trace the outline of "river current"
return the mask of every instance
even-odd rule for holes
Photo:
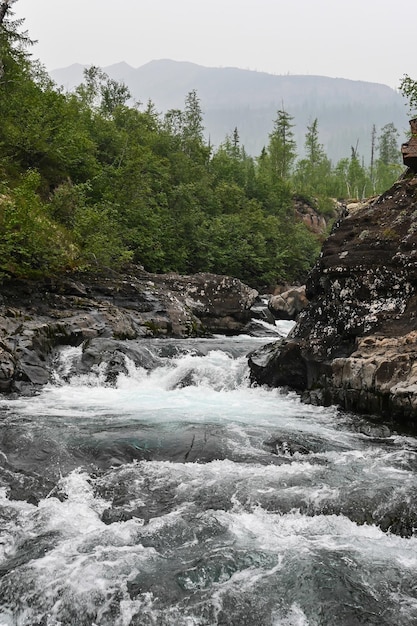
[[[66,348],[57,356],[55,380],[34,398],[0,399],[0,626],[357,626],[409,626],[417,623],[417,439],[340,410],[306,405],[291,391],[249,386],[247,353],[272,339],[243,337],[198,340],[142,340],[141,344],[153,358],[154,367],[148,371],[128,362],[113,387],[106,383],[100,368],[85,376],[73,372],[81,348]]]

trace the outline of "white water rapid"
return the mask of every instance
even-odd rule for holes
[[[0,400],[0,626],[358,626],[409,626],[417,624],[417,439],[336,409],[304,405],[293,392],[249,386],[246,354],[272,338],[220,337],[204,340],[142,340],[155,362],[152,371],[136,367],[129,361],[113,387],[105,383],[101,369],[87,375],[73,373],[81,348],[65,348],[57,361],[55,381],[36,396]]]

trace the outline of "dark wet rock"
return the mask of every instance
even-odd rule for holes
[[[268,336],[275,337],[281,336],[277,329],[273,324],[269,323],[267,325],[260,320],[254,319],[247,323],[242,330],[242,333],[254,337],[264,337]]]
[[[374,522],[384,531],[388,531],[394,534],[406,537],[416,536],[417,532],[417,523],[416,504],[415,500],[412,502],[399,502],[391,509],[383,514],[381,517],[374,515]]]
[[[6,575],[10,572],[28,563],[32,560],[40,559],[53,549],[54,545],[54,541],[58,536],[58,532],[48,532],[32,538],[28,538],[21,542],[16,546],[15,553],[13,556],[3,561],[0,565],[0,578]]]
[[[296,454],[306,455],[310,453],[310,450],[305,446],[293,441],[283,440],[283,439],[271,437],[271,438],[263,442],[264,447],[269,450],[275,455],[292,456]]]
[[[190,370],[184,373],[173,385],[174,389],[178,388],[178,389],[187,387],[192,386],[196,384],[195,373],[194,369],[190,369]]]
[[[15,374],[17,380],[22,380],[26,382],[30,382],[36,385],[45,385],[49,380],[49,371],[42,352],[38,353],[32,349],[25,347],[15,349],[16,350],[14,355],[18,363]]]
[[[367,421],[368,422],[362,422],[357,425],[357,431],[365,435],[374,439],[382,440],[391,437],[392,433],[389,427],[383,424],[379,425],[373,424]]]
[[[101,337],[97,337],[85,341],[82,347],[82,351],[79,358],[74,360],[71,369],[65,374],[64,378],[69,380],[72,376],[82,374],[88,374],[96,369],[100,366],[104,366],[104,378],[107,383],[114,384],[120,374],[128,374],[127,358],[135,365],[148,370],[152,369],[159,363],[159,359],[149,351],[145,345],[127,340],[124,341],[115,339]]]
[[[13,356],[7,351],[0,347],[0,391],[7,391],[11,388],[13,381],[15,373],[16,366],[16,362]]]
[[[284,432],[273,434],[263,442],[263,447],[275,455],[283,457],[291,457],[295,455],[304,455],[322,453],[333,451],[338,451],[347,450],[348,448],[339,442],[333,442],[312,434],[294,433],[289,434]],[[309,459],[309,463],[320,464],[327,464],[326,458],[314,457]]]
[[[37,281],[21,280],[5,280],[0,287],[0,391],[28,393],[50,381],[52,363],[56,349],[64,345],[76,346],[84,344],[83,355],[80,364],[82,373],[105,361],[107,383],[112,384],[121,373],[126,373],[126,356],[136,364],[146,368],[146,354],[128,346],[129,341],[147,337],[170,337],[181,338],[210,336],[214,333],[239,334],[251,316],[250,310],[258,296],[256,291],[234,278],[209,274],[200,274],[189,276],[149,274],[140,268],[132,267],[129,273],[85,274],[51,278]]]
[[[137,506],[132,508],[126,507],[110,507],[104,510],[101,517],[102,521],[107,525],[114,523],[122,522],[137,518],[138,519],[143,520],[144,525],[148,524],[150,519],[159,515],[158,509],[152,506]],[[150,543],[145,541],[144,543]]]
[[[255,383],[287,386],[301,392],[314,403],[339,405],[346,409],[364,413],[384,415],[387,419],[415,424],[417,408],[417,177],[409,171],[390,189],[379,197],[356,205],[348,205],[348,213],[339,219],[323,246],[322,252],[306,283],[306,293],[310,305],[300,313],[297,324],[286,340],[250,356],[251,377]]]
[[[250,311],[252,319],[256,319],[261,320],[270,324],[274,324],[276,318],[270,310],[268,304],[270,298],[268,296],[268,301],[264,303],[257,303],[251,307]]]
[[[282,339],[267,345],[254,352],[249,355],[249,363],[252,379],[259,384],[273,386],[273,387],[288,386],[297,391],[301,391],[306,388],[308,380],[308,372],[307,365],[302,358],[300,352],[300,346],[295,342],[288,342]]]
[[[103,522],[107,525],[117,522],[123,522],[128,520],[133,519],[134,515],[133,512],[124,509],[120,509],[108,508],[103,511],[101,518]]]
[[[9,463],[4,455],[0,452],[0,484],[7,485],[7,489],[8,495],[11,500],[19,500],[26,501],[31,504],[37,505],[41,499],[45,497],[53,491],[55,484],[51,481],[31,471],[24,470],[20,468],[16,468],[13,464]]]

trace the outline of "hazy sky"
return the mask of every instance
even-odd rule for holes
[[[124,61],[136,68],[154,59],[168,58],[179,61],[187,61],[214,67],[230,66],[279,74],[309,74],[378,82],[397,88],[404,72],[417,79],[417,56],[414,33],[417,23],[417,0],[115,0],[17,0],[14,9],[16,17],[23,17],[30,36],[39,42],[31,51],[50,70],[67,66],[73,63],[94,64],[102,67]]]

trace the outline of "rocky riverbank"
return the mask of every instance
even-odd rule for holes
[[[301,314],[294,330],[286,340],[266,347],[250,357],[251,374],[254,382],[276,386],[284,385],[301,392],[305,400],[319,404],[337,404],[347,409],[415,423],[417,413],[417,175],[409,170],[393,187],[379,197],[364,203],[348,207],[347,214],[338,221],[323,246],[321,255],[307,282],[306,289],[309,305]]]
[[[150,274],[136,267],[127,274],[82,274],[32,281],[14,280],[4,281],[0,288],[0,392],[30,392],[49,381],[55,348],[61,345],[84,345],[84,367],[91,367],[99,358],[107,360],[110,377],[129,349],[126,340],[152,336],[188,337],[207,336],[213,333],[235,334],[240,332],[251,318],[250,310],[256,301],[258,293],[238,280],[230,277],[207,274],[180,276],[175,274],[159,275]]]

